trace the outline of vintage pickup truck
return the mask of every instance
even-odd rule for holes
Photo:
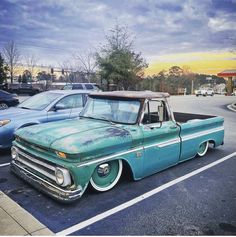
[[[115,186],[121,176],[125,164],[129,169],[135,181],[192,158],[205,155],[210,143],[214,148],[223,144],[224,136],[223,118],[215,116],[181,113],[173,113],[166,98],[170,96],[166,93],[148,92],[117,91],[117,92],[95,92],[89,95],[88,101],[79,118],[63,121],[50,123],[21,129],[16,132],[16,138],[11,149],[12,155],[11,170],[16,174],[40,190],[59,200],[67,202],[79,199],[89,185],[94,189],[101,192],[109,190]]]

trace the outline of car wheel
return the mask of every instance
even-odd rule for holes
[[[90,180],[90,184],[93,189],[99,192],[102,192],[107,191],[111,189],[116,185],[120,178],[122,173],[123,167],[122,160],[114,160],[112,161],[111,161],[98,165],[94,171],[92,176]]]
[[[8,105],[6,103],[2,102],[0,102],[0,110],[3,110],[8,108]]]
[[[200,145],[198,149],[197,155],[200,157],[204,156],[205,155],[207,151],[209,146],[209,142],[207,141],[205,142],[204,142],[201,144]]]

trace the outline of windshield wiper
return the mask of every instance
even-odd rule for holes
[[[96,119],[98,119],[90,116],[86,116],[80,115],[79,117],[85,118]]]
[[[102,115],[102,117],[98,117],[86,116],[80,115],[80,117],[84,118],[88,118],[98,120],[107,121],[111,123],[111,124],[115,124],[114,123],[113,121],[108,119],[107,117],[103,117]]]
[[[102,117],[104,116],[101,117],[97,119],[99,119],[110,122],[111,124],[115,124],[115,122],[110,119],[106,117]]]

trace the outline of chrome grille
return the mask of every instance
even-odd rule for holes
[[[21,164],[24,168],[28,168],[47,177],[48,178],[53,181],[56,182],[55,173],[56,167],[51,164],[49,164],[30,155],[24,152],[18,148],[18,159],[17,157],[16,162]]]

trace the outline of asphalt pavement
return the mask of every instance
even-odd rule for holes
[[[223,116],[225,120],[225,144],[215,149],[211,148],[203,158],[195,158],[139,181],[133,181],[129,176],[124,174],[118,185],[109,192],[98,194],[88,189],[81,199],[71,204],[61,204],[34,189],[14,175],[9,171],[10,153],[6,151],[0,153],[0,189],[9,197],[27,211],[45,226],[55,233],[63,235],[180,235],[236,235],[236,229],[236,153],[236,113],[228,109],[227,105],[236,102],[236,97],[230,97],[217,95],[212,97],[178,96],[174,96],[169,99],[173,111]]]

